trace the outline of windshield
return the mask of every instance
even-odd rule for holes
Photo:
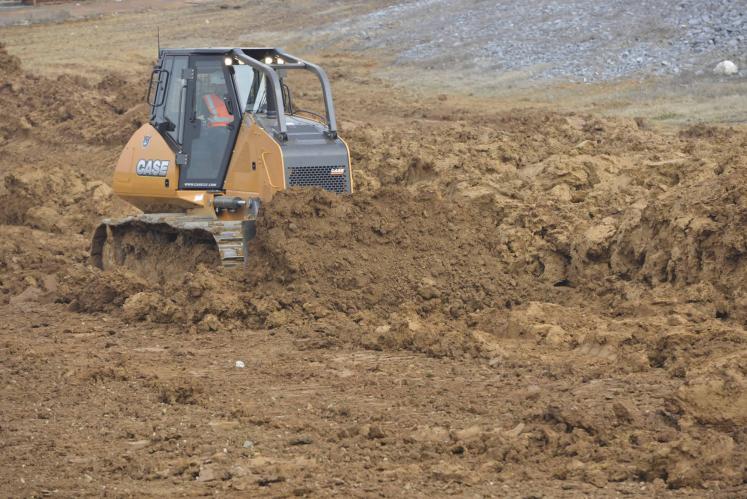
[[[265,75],[248,65],[233,65],[233,75],[236,88],[242,113],[249,111],[253,113],[262,113],[267,112],[266,85],[266,79]]]

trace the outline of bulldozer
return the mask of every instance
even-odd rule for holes
[[[90,253],[91,263],[100,268],[125,267],[149,273],[160,271],[169,260],[177,259],[184,265],[193,267],[199,264],[228,267],[244,266],[248,260],[248,243],[255,236],[257,216],[263,204],[270,202],[275,193],[294,187],[315,187],[338,193],[351,193],[353,189],[349,147],[339,136],[329,79],[320,67],[276,48],[202,48],[198,49],[160,49],[147,92],[150,120],[136,131],[124,148],[115,167],[112,185],[115,194],[142,211],[142,215],[103,220],[94,232]],[[310,71],[313,81],[320,83],[323,111],[304,110],[297,106],[288,83],[290,72]]]

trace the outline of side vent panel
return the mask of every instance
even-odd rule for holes
[[[287,183],[289,187],[319,187],[331,192],[342,193],[350,191],[348,166],[343,165],[332,165],[328,166],[296,166],[288,168],[288,178]]]

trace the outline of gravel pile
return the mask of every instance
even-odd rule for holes
[[[504,71],[528,71],[533,79],[609,80],[633,75],[637,73],[656,74],[702,73],[710,70],[722,59],[732,59],[743,69],[747,55],[747,0],[684,0],[673,2],[658,0],[557,0],[496,1],[480,0],[416,0],[399,2],[355,19],[337,22],[324,31],[332,39],[343,39],[357,49],[386,49],[394,51],[397,63],[417,63],[433,69],[443,69],[455,67]]]

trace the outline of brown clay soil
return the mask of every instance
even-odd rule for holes
[[[745,497],[747,488],[747,129],[743,125],[664,128],[648,121],[520,108],[455,96],[409,94],[371,75],[369,67],[341,53],[317,55],[334,80],[343,133],[351,147],[357,193],[341,197],[310,189],[279,194],[262,212],[247,272],[184,267],[177,261],[163,262],[169,277],[157,280],[122,270],[104,272],[87,265],[89,236],[100,217],[134,212],[111,195],[110,173],[123,142],[146,118],[143,74],[102,73],[89,77],[38,75],[0,48],[0,308],[4,325],[0,329],[0,491],[9,496],[114,496],[175,495],[396,497],[409,496],[607,497],[616,495]]]

